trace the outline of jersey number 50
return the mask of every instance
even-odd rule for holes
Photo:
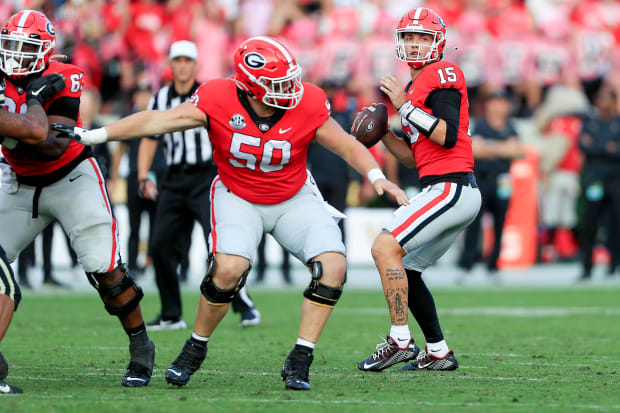
[[[259,166],[260,170],[266,173],[281,170],[290,161],[291,153],[291,143],[285,140],[269,140],[264,143]],[[261,138],[235,132],[231,140],[230,153],[235,159],[229,159],[230,163],[236,167],[256,170],[257,158],[255,154],[242,151],[241,144],[256,147],[261,147]],[[279,164],[272,164],[273,156],[275,150],[281,150],[281,158]],[[239,161],[245,159],[245,164]]]

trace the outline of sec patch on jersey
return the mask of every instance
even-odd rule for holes
[[[367,147],[371,147],[374,145],[384,136],[388,129],[388,114],[386,105],[382,103],[377,103],[363,109],[360,113],[357,114],[352,126],[351,133],[356,139]]]

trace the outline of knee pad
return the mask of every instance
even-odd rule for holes
[[[104,303],[105,307],[109,314],[117,316],[124,316],[132,312],[139,304],[144,295],[141,287],[137,285],[133,276],[122,264],[117,268],[121,273],[120,279],[114,280],[112,285],[103,285],[98,278],[108,274],[89,273],[88,278],[91,284],[98,292]],[[130,288],[135,291],[135,295],[127,300],[126,302],[119,305],[113,305],[106,302],[110,299],[114,299]]]
[[[338,301],[342,293],[344,283],[346,282],[346,274],[343,284],[339,287],[330,287],[320,283],[320,279],[322,276],[322,265],[320,261],[312,261],[307,265],[310,267],[312,274],[312,279],[309,286],[304,290],[304,297],[311,301],[314,304],[326,307],[333,308]]]
[[[7,295],[14,303],[14,311],[16,311],[19,303],[21,300],[21,293],[20,288],[15,279],[14,273],[3,249],[0,246],[0,294]]]
[[[208,267],[207,272],[201,284],[200,288],[202,295],[206,298],[208,302],[214,305],[224,305],[232,302],[237,295],[240,289],[244,286],[251,267],[243,273],[237,285],[231,289],[222,289],[216,286],[212,279],[216,269],[216,262],[213,254],[209,254]]]

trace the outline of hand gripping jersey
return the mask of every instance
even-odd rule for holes
[[[58,170],[78,157],[84,149],[84,145],[72,140],[64,153],[56,160],[41,160],[31,156],[26,153],[2,147],[2,153],[18,176],[26,176],[30,177],[46,175]],[[65,78],[66,86],[64,90],[59,93],[44,105],[46,112],[55,101],[63,97],[80,98],[83,84],[83,71],[73,65],[51,61],[48,67],[40,74],[43,76],[54,73],[62,74]],[[6,77],[5,99],[4,108],[10,112],[23,114],[27,112],[26,91],[14,85],[10,78]],[[77,126],[82,126],[78,115]]]
[[[233,81],[224,79],[215,79],[202,84],[192,98],[193,104],[208,115],[208,130],[213,149],[213,158],[223,183],[233,193],[250,202],[260,204],[276,204],[287,200],[297,193],[306,181],[306,162],[308,146],[314,137],[317,128],[327,121],[330,114],[326,96],[321,89],[311,84],[303,83],[304,93],[301,101],[295,108],[287,110],[278,110],[270,119],[253,118],[243,100],[248,96],[238,89]]]
[[[458,66],[449,62],[440,61],[428,64],[418,77],[410,85],[407,92],[407,100],[411,100],[412,104],[429,113],[433,113],[431,106],[432,92],[442,89],[456,89],[461,95],[457,143],[453,148],[448,149],[432,141],[426,136],[416,131],[405,119],[401,118],[402,126],[411,143],[412,151],[420,177],[435,175],[441,175],[458,172],[472,172],[474,163],[471,143],[471,139],[468,133],[469,123],[469,116],[467,90],[463,74]]]

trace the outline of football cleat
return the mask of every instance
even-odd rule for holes
[[[185,343],[181,352],[178,356],[168,368],[165,374],[165,378],[168,383],[179,386],[187,384],[193,374],[199,369],[207,354],[207,345],[201,346],[192,342],[190,338]]]
[[[121,381],[121,384],[126,387],[140,387],[147,386],[149,383],[151,378],[155,355],[155,346],[153,342],[149,340],[146,345],[140,346],[134,346],[130,344],[130,362],[127,368],[126,372]]]
[[[11,385],[7,383],[2,380],[0,380],[0,394],[12,394],[23,393],[23,391],[21,388]]]
[[[448,371],[457,369],[459,364],[452,350],[449,351],[443,358],[439,358],[430,353],[428,353],[426,349],[422,351],[414,361],[400,368],[400,370],[427,370]]]
[[[174,320],[166,320],[162,319],[161,315],[146,324],[146,326],[149,331],[172,330],[176,330],[183,329],[187,328],[186,322],[182,319],[178,318]]]
[[[285,389],[296,390],[310,390],[309,377],[309,369],[313,359],[312,353],[309,353],[295,349],[293,349],[290,353],[285,362],[281,371],[281,376],[285,384]]]
[[[13,386],[3,381],[8,376],[9,368],[8,363],[0,351],[0,394],[10,394],[23,393],[23,391],[20,387]]]
[[[376,346],[376,351],[367,358],[358,363],[358,368],[363,371],[381,371],[399,362],[405,362],[410,360],[414,360],[420,351],[412,337],[406,347],[399,347],[397,343],[389,334],[386,340],[380,336],[384,341]]]
[[[261,318],[260,320],[261,315],[259,311],[254,308],[250,308],[247,310],[242,312],[241,317],[240,326],[245,327],[254,326],[260,324]]]

